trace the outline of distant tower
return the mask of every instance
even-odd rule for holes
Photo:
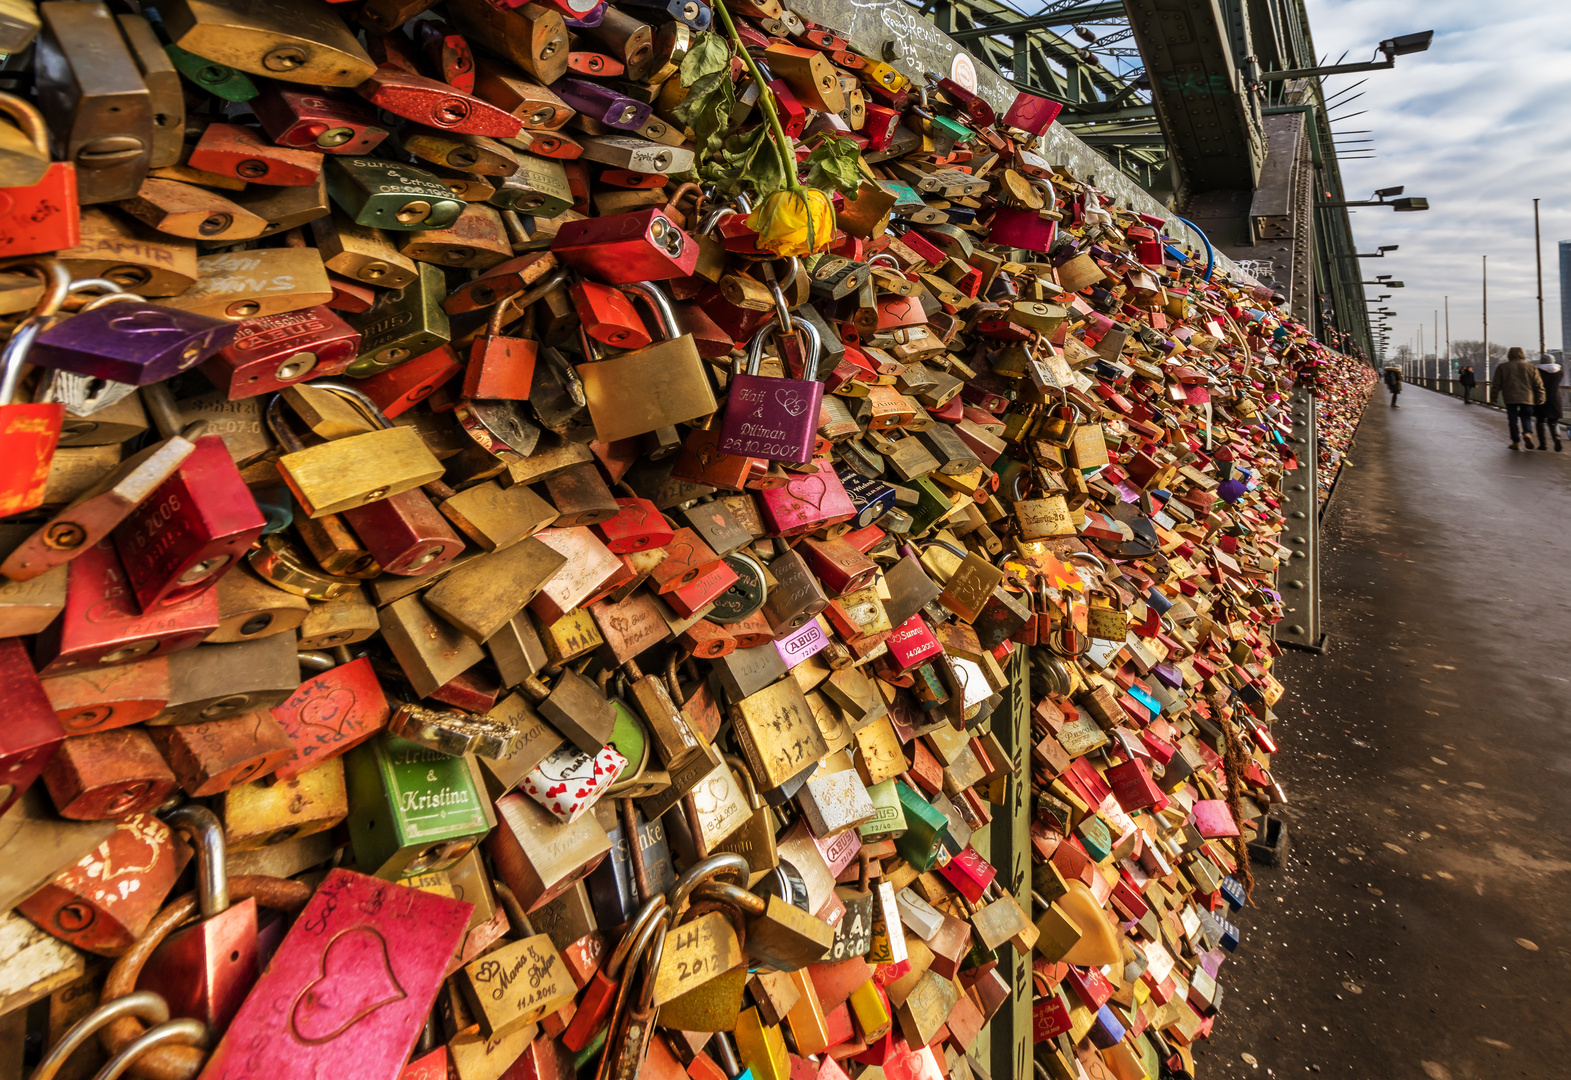
[[[1561,241],[1559,245],[1560,289],[1560,305],[1562,329],[1562,349],[1571,353],[1571,241]]]

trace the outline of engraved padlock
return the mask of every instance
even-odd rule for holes
[[[803,464],[813,456],[823,384],[815,379],[821,343],[817,328],[805,318],[792,315],[791,322],[807,336],[808,345],[803,364],[804,375],[815,376],[809,379],[776,378],[758,375],[765,341],[773,328],[766,325],[749,344],[746,372],[732,375],[718,448],[725,453]]]

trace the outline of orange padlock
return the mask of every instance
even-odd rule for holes
[[[0,517],[30,511],[41,505],[66,411],[62,403],[13,404],[25,362],[35,337],[48,326],[68,292],[70,273],[52,259],[40,263],[14,267],[45,275],[49,288],[36,311],[18,326],[0,357]]]
[[[20,187],[0,187],[0,257],[33,255],[73,248],[80,243],[80,224],[76,173],[74,162],[52,162],[38,183]],[[48,135],[41,114],[33,106],[11,95],[0,95],[0,110],[15,118],[45,160],[49,157]]]

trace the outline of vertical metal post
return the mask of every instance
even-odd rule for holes
[[[1483,255],[1482,260],[1482,312],[1483,334],[1483,354],[1482,359],[1484,391],[1483,398],[1486,403],[1491,400],[1490,385],[1492,378],[1492,371],[1490,367],[1487,307],[1487,255]]]
[[[1315,400],[1305,388],[1296,388],[1291,395],[1292,444],[1298,466],[1283,477],[1284,511],[1287,517],[1286,538],[1293,555],[1278,568],[1277,589],[1283,598],[1284,616],[1274,629],[1278,644],[1322,652],[1326,643],[1320,627],[1320,568],[1319,545],[1318,454]]]
[[[1539,223],[1539,199],[1534,197],[1535,256],[1537,279],[1537,295],[1539,338],[1539,359],[1543,359],[1546,353],[1544,321],[1543,294],[1543,283],[1540,230]]]
[[[1029,759],[1031,694],[1028,648],[1016,647],[1007,669],[1010,681],[999,707],[991,715],[992,730],[1011,762],[1011,778],[1006,805],[995,809],[990,826],[990,861],[997,871],[997,882],[1012,893],[1023,911],[1031,913],[1031,849],[1029,829],[1031,771]],[[1021,957],[1011,948],[1001,948],[997,970],[1011,988],[1011,996],[991,1019],[989,1040],[991,1080],[1032,1080],[1031,1048],[1032,984],[1029,957]]]

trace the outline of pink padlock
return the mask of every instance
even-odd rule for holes
[[[988,238],[989,243],[1020,248],[1048,255],[1056,236],[1056,221],[1041,217],[1037,210],[1026,208],[1000,208],[995,212]]]
[[[722,453],[804,464],[811,458],[816,440],[819,409],[823,395],[823,384],[813,379],[778,378],[758,375],[765,341],[773,329],[767,325],[754,336],[748,348],[746,373],[736,372],[730,384],[719,444]],[[792,316],[792,323],[806,335],[807,345],[803,367],[804,374],[816,376],[822,341],[814,324],[799,316]]]
[[[891,656],[901,671],[907,671],[942,652],[942,647],[934,634],[920,614],[915,614],[895,628],[886,641]]]
[[[812,462],[812,470],[796,474],[784,485],[759,492],[766,525],[770,535],[788,537],[816,531],[852,518],[856,511],[830,459],[820,457]]]

